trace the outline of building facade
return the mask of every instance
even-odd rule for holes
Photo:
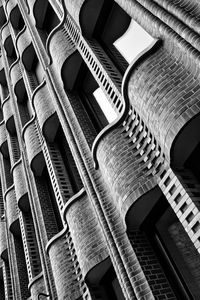
[[[200,4],[197,0],[0,0],[0,183],[0,299],[14,299],[123,300],[200,299],[200,132],[199,128],[200,98]],[[115,43],[129,31],[130,24],[137,24],[151,37],[152,42],[129,63]],[[114,116],[110,122],[95,94],[98,90],[111,106]],[[139,43],[139,39],[131,40],[127,47],[133,47]]]

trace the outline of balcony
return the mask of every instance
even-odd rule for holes
[[[13,186],[6,192],[5,196],[6,208],[6,213],[8,225],[9,230],[15,235],[20,235],[20,229],[19,218],[17,202],[15,192],[14,186]]]
[[[11,56],[13,51],[13,44],[9,28],[8,24],[7,24],[3,27],[2,32],[2,41],[5,49],[8,56]]]
[[[16,197],[17,202],[20,209],[21,210],[24,212],[28,212],[30,208],[29,200],[28,195],[27,183],[26,181],[25,172],[22,161],[21,159],[13,168],[13,177],[15,189]]]
[[[31,294],[31,299],[36,299],[38,300],[47,299],[50,297],[43,297],[42,295],[47,295],[47,290],[46,292],[44,277],[42,271],[41,273],[34,277],[33,278],[29,283],[28,287]],[[42,296],[40,298],[39,295],[41,295]],[[27,300],[29,300],[28,298]]]
[[[100,280],[107,270],[107,263],[104,262],[109,256],[107,247],[106,242],[99,223],[96,218],[96,214],[90,201],[83,188],[82,190],[71,198],[66,204],[64,210],[64,218],[68,225],[70,233],[73,243],[83,276],[92,283],[96,283]]]
[[[8,157],[8,146],[7,141],[6,130],[5,123],[3,120],[0,124],[0,150],[4,157]]]
[[[27,70],[30,70],[33,62],[35,53],[32,43],[31,36],[27,28],[25,26],[24,28],[17,37],[16,44],[24,65]]]
[[[60,76],[62,77],[65,88],[70,90],[73,89],[74,84],[78,74],[82,61],[82,59],[78,52],[75,48],[66,37],[67,37],[67,34],[64,27],[63,27],[56,31],[53,31],[51,35],[50,35],[47,43],[47,47],[51,56],[55,70],[60,78]]]
[[[6,10],[10,21],[14,29],[18,29],[18,26],[20,18],[21,15],[18,7],[17,2],[16,0],[9,0],[8,2],[7,0],[6,6]]]
[[[200,85],[198,79],[191,69],[187,71],[182,62],[177,60],[173,54],[167,52],[164,46],[160,44],[159,47],[154,48],[145,59],[140,60],[140,64],[137,69],[134,64],[130,67],[126,77],[127,93],[129,101],[138,113],[161,148],[168,162],[177,168],[182,167],[188,158],[200,141],[199,129],[200,123]],[[166,67],[166,61],[168,65],[173,67]],[[152,63],[155,66],[152,68]]]
[[[8,131],[12,134],[15,132],[14,115],[13,117],[12,105],[11,101],[10,96],[6,98],[2,105],[3,112],[5,124]]]
[[[15,94],[18,102],[23,102],[24,97],[25,93],[25,88],[22,75],[18,61],[12,65],[10,72],[11,80],[13,84]]]
[[[4,67],[3,61],[3,57],[1,55],[0,58],[0,83],[3,85],[5,85],[6,81]]]
[[[58,118],[55,109],[53,105],[53,101],[49,101],[51,100],[51,96],[47,86],[45,82],[43,82],[34,93],[32,99],[33,103],[37,116],[40,127],[41,128],[44,135],[50,143],[54,140],[59,124]]]
[[[58,234],[51,239],[47,245],[46,250],[49,257],[52,269],[53,274],[55,279],[55,283],[57,294],[59,299],[80,299],[81,297],[78,279],[77,281],[77,276],[74,269],[74,265],[72,261],[72,257],[75,257],[75,254],[69,253],[73,250],[70,251],[66,242],[66,230],[63,230]]]
[[[6,225],[5,221],[0,221],[0,256],[4,261],[8,261],[8,251],[7,246],[6,229]]]
[[[39,138],[35,122],[33,119],[28,123],[26,124],[23,130],[23,136],[25,143],[27,151],[28,159],[30,165],[32,170],[36,176],[40,176],[42,173],[45,163],[42,150],[41,147]]]

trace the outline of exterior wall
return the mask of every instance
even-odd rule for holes
[[[179,258],[187,256],[186,262],[192,271],[186,275],[191,292],[198,300],[200,296],[199,287],[193,283],[199,279],[200,271],[193,261],[199,262],[200,242],[199,179],[195,177],[192,167],[187,171],[186,165],[200,142],[199,129],[199,90],[199,73],[200,29],[199,24],[200,6],[197,0],[168,1],[164,0],[103,0],[45,0],[0,0],[0,192],[0,297],[7,300],[18,299],[84,299],[114,299],[144,300],[149,299],[177,299],[177,294],[169,280],[171,261],[163,267],[157,247],[144,228],[149,216],[154,215],[150,224],[153,228],[162,214],[156,208],[160,200],[171,210],[176,221],[170,228],[171,239],[169,245],[173,240],[181,254]],[[134,60],[122,74],[127,65],[112,44],[105,46],[102,37],[108,18],[116,18],[121,10],[124,19],[120,28],[120,34],[132,18],[154,38],[154,43]],[[96,85],[102,89],[118,117],[98,132],[94,117],[101,117],[89,101]],[[113,26],[111,33],[107,27],[107,40],[119,35],[117,26]],[[179,289],[188,292],[180,278]],[[123,69],[117,65],[117,59],[123,61]],[[183,266],[178,271],[187,273]],[[115,61],[109,51],[118,57]],[[113,274],[109,280],[108,274]]]

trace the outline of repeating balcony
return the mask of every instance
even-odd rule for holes
[[[6,192],[5,196],[6,206],[6,213],[8,225],[9,230],[15,235],[20,235],[20,229],[19,218],[17,202],[15,192],[14,186],[13,186]]]
[[[8,2],[7,0],[6,6],[6,10],[10,21],[14,29],[17,29],[18,27],[18,25],[20,17],[20,12],[18,7],[17,2],[16,0],[9,0]]]
[[[2,41],[5,49],[8,56],[11,56],[13,51],[13,44],[9,28],[8,23],[3,27],[2,32]]]
[[[199,131],[200,121],[200,85],[197,77],[193,70],[186,70],[183,62],[177,59],[172,53],[168,53],[164,46],[160,45],[146,59],[141,62],[138,68],[134,68],[134,64],[129,70],[127,88],[129,101],[138,113],[161,147],[168,161],[177,167],[181,167],[185,162],[200,141]],[[170,67],[165,67],[166,62]],[[154,68],[151,68],[152,64],[154,64]]]
[[[25,26],[24,28],[17,37],[16,44],[24,65],[27,70],[30,70],[32,65],[35,53],[34,50],[32,43],[31,36],[27,28]]]
[[[7,246],[6,229],[6,223],[4,221],[0,221],[0,256],[3,260],[7,261],[8,259],[8,251]]]
[[[102,231],[91,203],[88,197],[83,189],[70,199],[65,206],[64,211],[64,218],[68,224],[70,233],[78,260],[79,261],[83,276],[92,283],[97,283],[101,278],[106,271],[109,266],[106,261],[109,256],[105,238]]]
[[[3,155],[3,156],[7,158],[8,156],[8,146],[7,141],[6,130],[5,123],[3,120],[0,124],[0,150]]]
[[[43,82],[35,91],[32,98],[33,103],[37,116],[40,127],[42,130],[44,135],[47,139],[47,140],[51,142],[54,140],[59,124],[58,118],[53,104],[53,101],[49,101],[51,100],[51,96],[47,86],[45,82]]]
[[[13,117],[12,105],[10,97],[7,97],[5,101],[4,101],[2,106],[3,110],[4,119],[6,126],[7,129],[11,134],[15,132],[14,115]]]
[[[25,92],[25,88],[23,80],[23,78],[20,67],[18,61],[16,61],[12,66],[10,70],[11,80],[13,84],[15,94],[18,102],[22,102],[24,98]]]
[[[0,83],[3,85],[5,85],[6,81],[4,67],[3,62],[3,58],[4,57],[0,56]]]
[[[47,298],[42,296],[43,295],[47,295],[47,292],[45,286],[44,278],[42,273],[40,273],[40,274],[36,276],[31,280],[29,284],[29,288],[31,295],[31,299],[38,299],[40,294],[41,294],[41,299],[43,299]]]
[[[25,175],[25,171],[23,165],[22,160],[21,160],[14,166],[13,171],[13,177],[15,189],[16,197],[17,202],[20,209],[21,210],[24,212],[28,212],[30,208],[28,194],[27,184]]]
[[[52,270],[55,280],[55,284],[58,296],[58,299],[80,299],[81,296],[79,288],[79,283],[77,279],[78,275],[75,273],[73,259],[75,263],[75,254],[70,251],[66,241],[66,231],[64,230],[58,234],[53,238],[49,242],[46,249],[51,263]]]
[[[30,122],[26,124],[23,130],[23,136],[25,143],[27,151],[28,159],[30,165],[35,175],[40,176],[42,173],[45,163],[41,147],[40,142],[37,131],[36,125],[34,120],[31,120]]]
[[[58,30],[54,31],[53,31],[49,38],[47,43],[47,47],[52,58],[55,69],[55,70],[60,78],[60,76],[62,77],[65,88],[71,90],[73,87],[79,71],[82,61],[82,59],[78,52],[75,48],[73,44],[69,43],[71,41],[66,39],[66,35],[65,28],[63,27]]]
[[[21,154],[20,151],[18,139],[16,133],[14,134],[16,135],[9,135],[8,144],[9,152],[10,156],[11,170],[12,168],[16,162],[18,162],[19,159]]]

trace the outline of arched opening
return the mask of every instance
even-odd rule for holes
[[[197,155],[198,150],[196,149],[199,149],[200,137],[199,129],[200,123],[200,116],[198,115],[191,120],[182,128],[173,142],[171,149],[170,155],[171,157],[171,165],[174,170],[182,168],[185,164],[188,168],[191,161],[192,163],[193,158],[192,157]]]
[[[60,21],[56,13],[50,3],[46,0],[37,0],[34,6],[33,11],[36,23],[36,27],[37,29],[44,46],[46,45],[46,41],[50,33],[59,23]]]
[[[136,203],[132,205],[126,219],[127,223],[127,233],[145,275],[151,287],[153,294],[158,295],[159,292],[160,297],[168,297],[170,293],[179,300],[199,299],[200,287],[198,280],[200,273],[200,268],[197,268],[195,262],[200,261],[199,255],[173,210],[164,196],[158,188],[155,188],[152,193],[138,199]],[[157,273],[157,277],[152,275]]]
[[[10,14],[10,21],[13,27],[17,32],[17,33],[23,29],[25,25],[25,24],[20,11],[18,5],[16,5],[14,9],[13,8]]]
[[[95,136],[108,124],[114,120],[117,116],[109,101],[103,91],[100,87],[85,63],[81,59],[79,54],[77,52],[77,57],[79,57],[79,64],[73,64],[77,66],[76,74],[69,72],[70,67],[62,73],[62,79],[64,83],[64,87],[67,93],[72,91],[72,92],[79,101],[79,103],[82,107],[83,112],[88,119],[94,128],[96,133]],[[73,80],[73,84],[66,84],[67,77],[71,77],[71,80]],[[72,100],[72,108],[74,104]]]
[[[114,1],[106,1],[103,8],[96,26],[94,33],[94,38],[96,38],[106,53],[114,64],[118,69],[123,76],[129,64],[136,58],[138,54],[146,48],[152,43],[154,39],[138,24]]]
[[[45,167],[41,175],[42,176],[35,176],[35,181],[41,208],[43,212],[44,224],[46,231],[48,241],[59,232],[63,229],[63,223],[61,218],[61,214],[59,210],[55,195],[47,169],[46,165]]]
[[[18,273],[19,278],[20,288],[22,295],[23,298],[27,298],[30,297],[30,293],[28,289],[28,283],[29,283],[25,256],[22,238],[20,228],[18,232],[15,231],[13,234],[13,245],[15,250],[16,262]]]
[[[114,42],[120,38],[124,34],[128,28],[131,21],[130,17],[116,2],[111,0],[112,1],[104,1],[104,4],[100,14],[93,34],[94,38],[98,40],[103,49],[117,68],[123,74],[128,66],[127,62],[121,54],[119,50],[115,47]]]
[[[102,299],[107,300],[111,299],[114,300],[124,300],[125,298],[122,291],[121,287],[117,278],[116,273],[111,262],[110,258],[107,258],[106,260],[102,262],[98,265],[94,267],[94,270],[91,270],[85,279],[89,289],[92,295],[98,299]]]
[[[3,157],[4,175],[5,174],[6,186],[7,190],[13,183],[13,178],[12,174],[11,169],[10,157],[9,156],[7,157]]]
[[[27,77],[28,77],[29,85],[32,91],[32,92],[40,85],[43,80],[45,75],[43,67],[39,60],[37,55],[36,54],[35,50],[32,45],[28,46],[32,48],[32,52],[31,59],[29,59],[29,62],[25,64]],[[27,58],[28,60],[28,57]]]

